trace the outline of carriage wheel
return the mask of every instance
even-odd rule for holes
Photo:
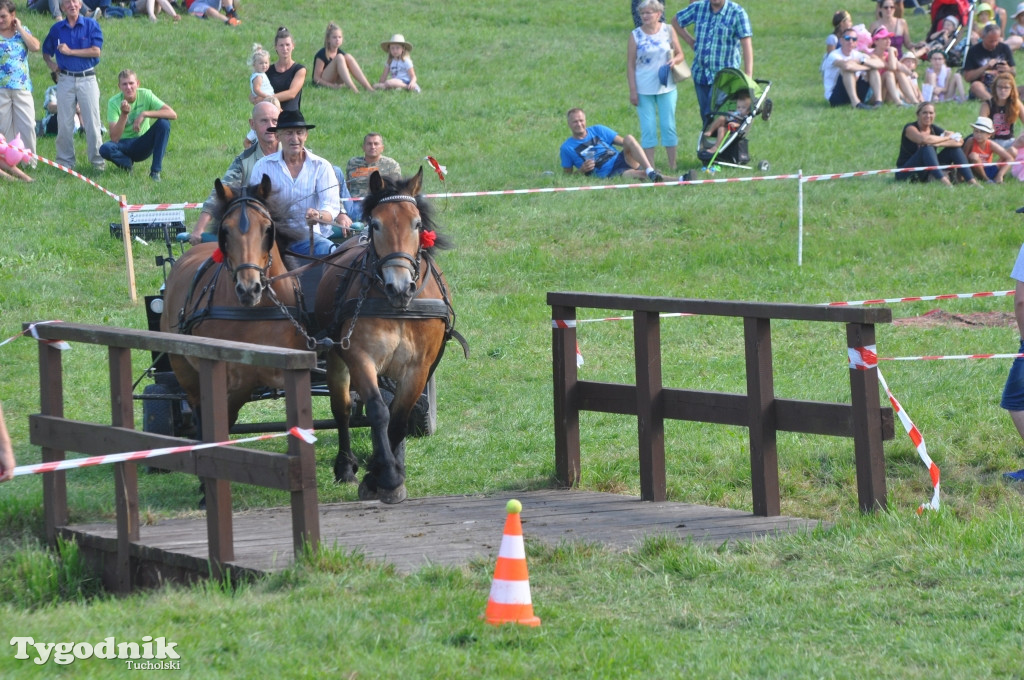
[[[426,385],[424,392],[417,401],[410,416],[409,423],[409,433],[413,436],[430,436],[436,431],[437,423],[437,408],[435,379],[432,375]]]
[[[770,163],[766,160],[761,160],[757,166],[759,171],[764,172],[768,172],[770,169]]]
[[[773,104],[771,99],[767,99],[762,107],[761,116],[764,121],[768,121],[772,112]]]

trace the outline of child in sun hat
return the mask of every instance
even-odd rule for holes
[[[384,70],[378,82],[374,86],[377,90],[394,89],[402,89],[417,92],[421,92],[412,61],[409,55],[412,49],[411,43],[407,42],[402,34],[394,34],[390,39],[381,43],[381,48],[388,54]]]
[[[1011,16],[1015,21],[1006,29],[1004,41],[1012,50],[1020,49],[1024,44],[1024,2],[1020,2],[1017,6],[1015,13]]]
[[[984,163],[983,167],[973,167],[972,171],[979,181],[1001,183],[1011,166],[990,164],[994,161],[1012,162],[1015,156],[991,139],[994,132],[994,127],[991,119],[980,115],[972,125],[973,133],[964,140],[963,151],[970,163]]]

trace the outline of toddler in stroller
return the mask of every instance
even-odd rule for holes
[[[739,168],[752,169],[746,165],[750,160],[746,136],[755,119],[759,116],[767,122],[771,113],[773,103],[766,97],[772,85],[770,81],[750,78],[739,69],[727,68],[717,74],[712,85],[711,100],[712,112],[698,140],[697,151],[698,159],[713,171],[716,164]],[[768,161],[761,161],[757,168],[766,172],[769,168]]]

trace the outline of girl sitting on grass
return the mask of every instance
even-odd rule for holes
[[[412,61],[409,57],[412,47],[411,43],[406,42],[402,34],[394,34],[390,40],[381,43],[381,47],[388,55],[384,70],[379,81],[374,87],[379,90],[394,89],[402,89],[416,92],[420,92]]]

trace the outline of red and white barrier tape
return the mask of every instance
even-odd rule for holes
[[[877,361],[896,361],[937,360],[963,360],[986,359],[996,359],[1019,358],[1024,357],[1024,354],[1017,353],[1015,354],[980,354],[958,355],[936,355],[893,357],[879,357]]]
[[[121,202],[120,197],[116,194],[105,188],[94,181],[67,167],[27,150],[23,152],[36,160],[65,172],[83,181],[104,193],[118,202],[120,207],[124,208],[125,204]]]
[[[878,366],[877,350],[875,344],[866,347],[848,348],[849,363],[850,369],[863,370],[875,368],[880,382],[901,422],[914,445],[922,461],[928,469],[933,486],[933,494],[931,500],[918,507],[917,513],[921,514],[925,509],[938,510],[940,506],[940,470],[927,453],[927,449],[922,435],[891,391]]]
[[[854,306],[911,302],[956,299],[966,299],[990,297],[1014,296],[1015,290],[953,294],[932,295],[877,299],[854,301],[845,301],[822,303],[817,306]]]
[[[314,443],[316,439],[311,429],[292,427],[286,432],[266,434],[239,439],[210,443],[204,443],[139,451],[110,454],[85,458],[56,461],[16,467],[13,476],[29,475],[122,462],[131,462],[153,457],[211,448],[266,440],[290,435],[299,438],[308,443]]]
[[[23,331],[0,342],[0,346],[5,345],[27,334],[31,334],[37,341],[52,345],[56,348],[63,351],[70,349],[70,345],[64,341],[58,340],[44,340],[39,337],[35,326],[47,324],[62,323],[60,320],[50,320],[38,322],[31,324]]]

